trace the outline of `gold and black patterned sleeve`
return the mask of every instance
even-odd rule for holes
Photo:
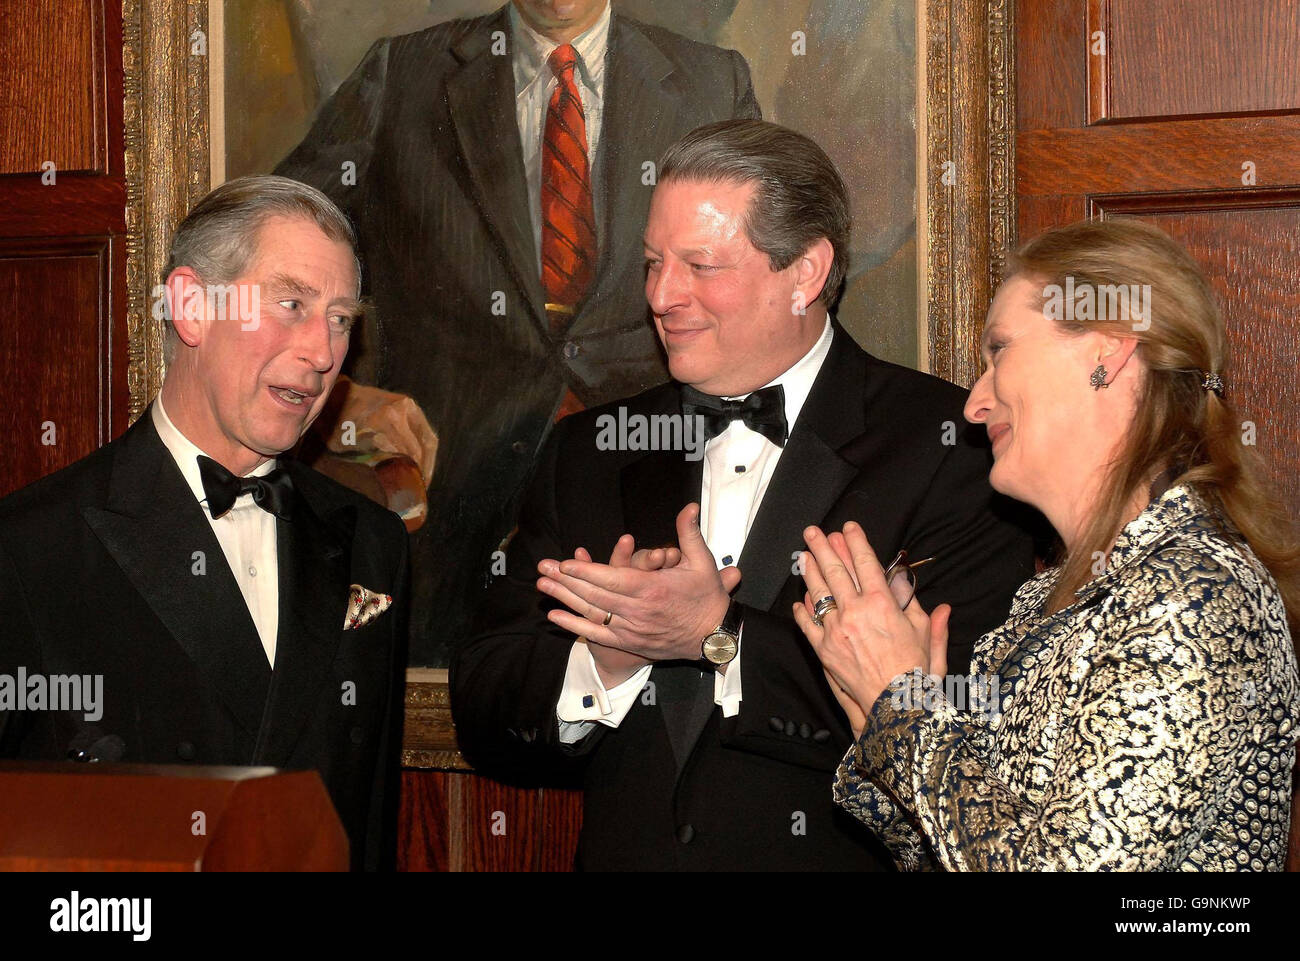
[[[834,802],[873,830],[893,857],[900,870],[909,871],[934,871],[937,867],[937,862],[921,834],[911,819],[910,812],[895,804],[888,794],[872,781],[858,774],[855,759],[857,749],[856,745],[850,747],[837,772],[833,793]]]
[[[1275,625],[1264,622],[1255,585],[1249,590],[1212,559],[1186,551],[1148,560],[1155,572],[1138,599],[1107,597],[1095,645],[1077,661],[1066,686],[1067,702],[1041,706],[1060,712],[1061,728],[1053,756],[1036,755],[1034,745],[997,741],[1001,761],[1045,765],[1036,802],[997,777],[991,732],[982,719],[955,713],[945,700],[937,711],[916,677],[901,678],[877,700],[841,774],[836,791],[846,807],[879,832],[904,867],[919,867],[922,836],[942,866],[952,870],[1146,870],[1182,863],[1216,831],[1231,830],[1230,810],[1249,810],[1251,803],[1284,804],[1289,800],[1248,774],[1259,769],[1260,743],[1280,744],[1278,761],[1289,766],[1298,703],[1293,664],[1269,655],[1278,648]],[[898,826],[901,818],[912,821],[912,836]],[[1013,696],[1034,697],[1036,690],[1021,690]]]

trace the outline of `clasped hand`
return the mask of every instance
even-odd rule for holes
[[[859,737],[875,701],[897,676],[917,669],[942,676],[946,671],[947,629],[951,606],[940,605],[928,616],[914,597],[903,610],[885,582],[884,572],[860,525],[850,521],[843,530],[826,536],[817,526],[803,531],[809,551],[801,555],[806,592],[803,603],[794,605],[794,618],[820,660],[833,693],[846,712],[855,738]],[[824,615],[820,627],[814,620],[814,607],[818,599],[833,596],[836,607]]]
[[[547,614],[549,621],[587,640],[603,676],[613,674],[628,677],[641,665],[661,660],[700,658],[702,639],[722,621],[729,604],[729,595],[742,578],[736,566],[719,571],[699,529],[699,504],[686,505],[676,520],[679,547],[636,551],[632,536],[622,535],[608,564],[594,563],[581,548],[573,560],[544,559],[538,563],[538,589],[570,609],[555,608]],[[622,657],[609,657],[608,651],[624,652]]]

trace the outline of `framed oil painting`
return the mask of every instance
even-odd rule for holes
[[[367,294],[378,307],[348,358],[351,378],[413,401],[438,439],[423,522],[413,533],[412,680],[438,682],[513,524],[520,494],[552,425],[568,411],[617,399],[662,382],[667,376],[644,301],[640,238],[659,155],[678,137],[699,123],[753,115],[794,128],[818,142],[842,172],[855,214],[850,271],[836,316],[869,353],[969,385],[978,369],[976,339],[1014,221],[1010,188],[1013,73],[1009,0],[386,0],[125,0],[131,410],[141,412],[161,381],[161,332],[146,311],[146,293],[162,265],[170,230],[197,196],[230,177],[278,172],[320,187],[357,222]],[[595,25],[578,40],[592,133],[591,179],[599,253],[584,299],[568,306],[551,303],[540,279],[542,258],[528,156],[539,136],[522,109],[528,85],[527,37],[558,8],[579,8]],[[408,696],[408,750],[412,711],[425,711],[426,761],[445,760],[445,687],[416,684]]]

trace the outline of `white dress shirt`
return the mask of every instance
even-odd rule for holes
[[[558,81],[546,60],[559,45],[530,28],[511,3],[509,10],[512,33],[512,61],[516,94],[516,115],[522,148],[539,275],[541,271],[541,194],[542,156],[546,117],[551,97]],[[571,42],[578,56],[574,77],[584,114],[594,210],[597,225],[601,222],[603,204],[596,183],[598,166],[595,162],[602,124],[605,66],[612,7],[608,2],[599,20]]]
[[[701,508],[701,532],[720,569],[737,563],[783,450],[736,419],[722,433],[706,442],[702,467]],[[561,742],[573,744],[594,729],[595,722],[616,728],[632,707],[650,675],[653,665],[645,665],[613,689],[606,691],[586,642],[578,639],[572,646],[557,710]],[[764,387],[779,384],[783,389],[786,420],[791,433],[833,340],[829,317],[819,339],[802,359]],[[742,698],[740,649],[725,671],[715,673],[715,703],[722,708],[724,718],[738,714]]]
[[[209,456],[182,434],[169,418],[159,395],[152,407],[153,423],[163,443],[172,456],[209,522],[242,594],[263,646],[270,666],[274,669],[278,626],[278,553],[275,515],[257,506],[251,494],[241,495],[230,510],[217,519],[212,518],[203,487],[197,459],[199,455]],[[264,476],[276,468],[276,461],[269,460],[245,476]],[[213,563],[213,559],[207,559],[205,566]]]

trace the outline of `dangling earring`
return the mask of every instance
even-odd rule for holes
[[[1099,364],[1092,373],[1090,379],[1090,384],[1095,391],[1109,386],[1106,381],[1107,371],[1104,365]]]

